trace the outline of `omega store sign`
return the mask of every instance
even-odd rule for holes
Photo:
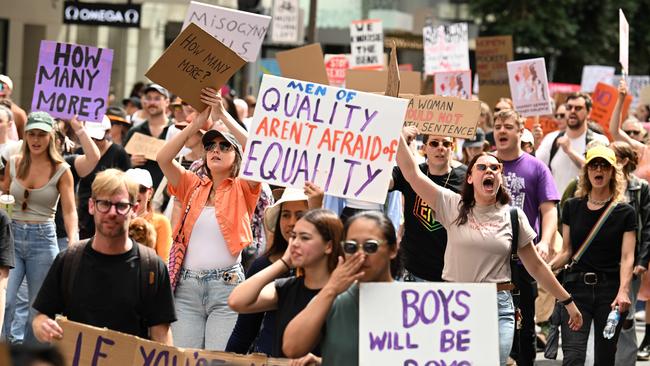
[[[65,1],[63,8],[63,23],[70,24],[95,25],[102,25],[120,27],[132,27],[139,28],[141,15],[141,4],[135,4],[96,3],[85,3],[77,1]]]

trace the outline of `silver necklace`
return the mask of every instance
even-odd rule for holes
[[[594,200],[591,197],[591,195],[588,195],[588,202],[594,205],[604,205],[609,202],[612,198],[611,194],[607,199],[602,201]]]

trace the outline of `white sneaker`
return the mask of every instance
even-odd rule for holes
[[[646,311],[642,310],[635,313],[635,318],[637,322],[645,322],[646,316],[645,312]]]

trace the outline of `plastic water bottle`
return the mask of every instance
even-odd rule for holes
[[[610,312],[608,316],[606,325],[603,331],[603,337],[606,339],[612,339],[615,333],[620,317],[619,308],[617,304],[614,309]]]

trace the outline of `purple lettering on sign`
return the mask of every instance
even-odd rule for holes
[[[402,301],[402,312],[403,316],[402,321],[403,327],[407,329],[410,328],[418,323],[420,317],[419,308],[416,304],[419,299],[419,294],[416,290],[406,289],[408,290],[403,290],[401,295]],[[408,315],[413,313],[415,314],[411,317]]]
[[[459,314],[454,311],[452,312],[452,316],[455,320],[460,321],[462,321],[468,317],[470,313],[470,309],[469,305],[464,302],[461,298],[462,297],[471,297],[470,293],[464,290],[461,290],[456,293],[456,297],[455,297],[457,305],[465,310],[464,311],[463,313]]]
[[[263,142],[256,140],[251,142],[250,147],[248,150],[247,162],[246,163],[244,170],[242,174],[247,176],[251,176],[254,174],[249,169],[251,162],[259,160],[257,158],[253,156],[254,152],[255,146],[259,145]]]
[[[347,193],[351,179],[353,170],[356,165],[362,164],[358,161],[350,159],[344,159],[345,163],[349,164],[348,174],[345,185],[343,190],[343,194],[347,194]]]
[[[103,336],[98,336],[95,347],[94,353],[92,358],[91,365],[94,366],[98,365],[99,359],[102,358],[107,358],[108,356],[107,354],[102,352],[101,348],[103,344],[107,344],[107,345],[111,346],[115,344],[115,341],[112,340],[108,338],[104,338]]]
[[[262,98],[262,105],[264,109],[264,110],[277,112],[278,108],[280,104],[280,93],[277,88],[271,87],[265,91]],[[271,104],[269,105],[267,101],[267,97],[268,97],[271,92],[275,97],[275,101]]]

